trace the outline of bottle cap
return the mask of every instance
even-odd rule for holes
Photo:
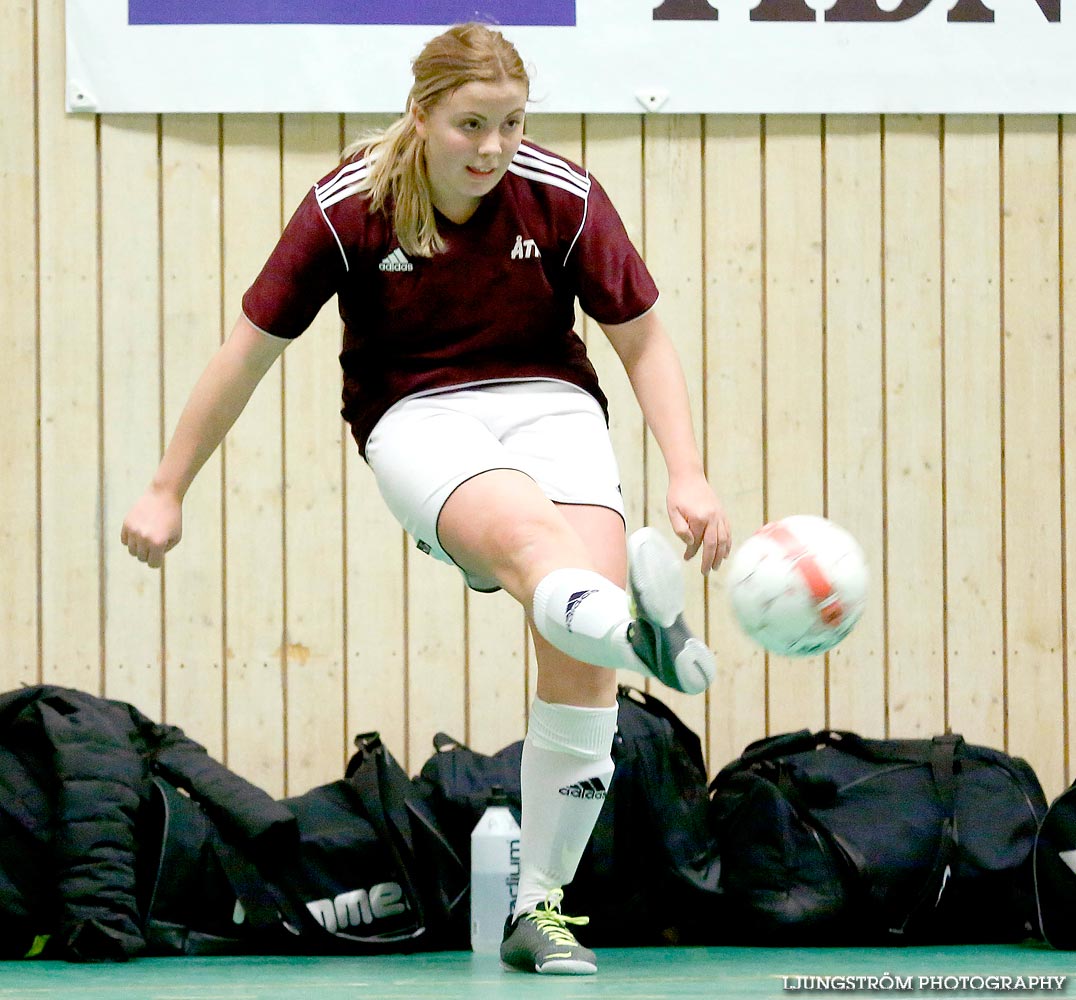
[[[496,785],[492,785],[487,801],[487,806],[508,806],[508,798],[502,786]]]

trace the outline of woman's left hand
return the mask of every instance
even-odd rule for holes
[[[721,503],[703,475],[689,475],[670,480],[667,496],[667,507],[673,530],[686,545],[684,559],[689,560],[701,549],[702,554],[701,571],[705,574],[714,569],[728,556],[731,546],[731,532],[727,516]]]

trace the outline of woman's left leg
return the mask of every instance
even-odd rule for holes
[[[613,775],[611,748],[617,719],[616,672],[573,659],[544,639],[532,626],[537,663],[537,688],[524,745],[521,771],[522,817],[520,883],[515,912],[517,916],[534,909],[552,893],[572,881],[597,820]],[[596,570],[621,587],[626,581],[625,525],[618,514],[606,507],[558,505],[558,510],[588,545]]]

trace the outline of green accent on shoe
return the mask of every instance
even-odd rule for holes
[[[543,974],[574,975],[594,974],[598,969],[595,953],[580,944],[568,926],[585,926],[590,918],[565,916],[560,910],[563,890],[550,891],[545,901],[534,910],[523,914],[513,923],[511,918],[506,922],[504,936],[500,949],[500,958],[505,965],[525,971]]]

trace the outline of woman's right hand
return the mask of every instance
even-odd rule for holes
[[[131,555],[153,568],[159,568],[162,564],[164,554],[179,543],[182,533],[182,512],[180,500],[172,493],[155,490],[151,486],[132,507],[125,518],[121,533],[121,541],[127,548]]]

